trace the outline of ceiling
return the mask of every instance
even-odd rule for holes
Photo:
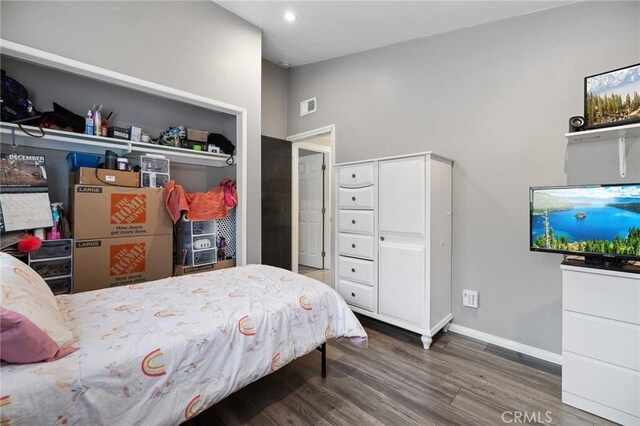
[[[287,62],[293,67],[410,40],[534,12],[567,4],[574,1],[216,1],[223,7],[259,27],[263,30],[263,58],[274,63]],[[293,22],[286,22],[283,16],[286,11],[292,11],[298,18]]]

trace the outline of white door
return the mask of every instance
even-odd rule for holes
[[[323,174],[324,154],[318,153],[299,157],[299,247],[298,260],[299,264],[316,268],[323,268],[323,259],[322,255],[323,247]]]

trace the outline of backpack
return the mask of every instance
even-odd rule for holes
[[[1,70],[1,84],[0,82],[1,91],[0,95],[2,100],[1,107],[1,120],[8,122],[15,122],[32,117],[36,112],[32,103],[28,98],[28,92],[25,87],[15,80],[7,76],[5,70]]]

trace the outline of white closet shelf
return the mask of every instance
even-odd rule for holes
[[[225,154],[220,154],[152,144],[70,132],[50,129],[44,129],[45,136],[41,138],[34,138],[24,133],[17,124],[0,122],[0,144],[12,144],[12,134],[15,130],[15,140],[18,146],[58,150],[72,152],[82,152],[103,155],[107,149],[124,156],[132,154],[156,154],[163,155],[174,163],[192,164],[215,167],[225,167],[229,165],[225,162],[229,156]],[[30,133],[37,135],[41,134],[40,128],[31,126],[21,126]]]

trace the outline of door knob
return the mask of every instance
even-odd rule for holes
[[[385,240],[384,236],[380,236],[380,240],[383,241]]]
[[[350,245],[353,246],[351,247],[355,249],[356,247],[356,245],[355,244]]]

